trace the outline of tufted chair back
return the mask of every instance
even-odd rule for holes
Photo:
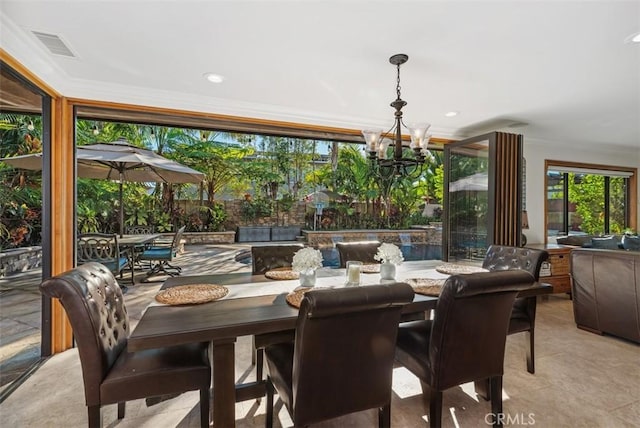
[[[352,260],[373,264],[381,263],[374,258],[381,244],[379,241],[359,241],[354,242],[340,242],[336,243],[336,247],[339,253],[340,259],[340,268],[346,268],[346,262]]]
[[[294,254],[305,246],[303,244],[293,244],[289,245],[278,245],[252,246],[251,250],[252,258],[252,271],[253,275],[262,274],[270,270],[282,267],[290,267],[292,264]]]
[[[523,270],[529,272],[538,281],[542,263],[549,258],[548,251],[517,247],[496,245],[491,245],[488,250],[482,266],[490,271],[513,270]],[[529,373],[535,373],[535,323],[537,300],[535,296],[531,297],[516,298],[514,303],[509,326],[509,334],[526,332],[528,337],[528,344],[526,350],[526,357],[527,369]]]
[[[81,360],[85,390],[85,398],[88,406],[100,404],[100,385],[114,363],[126,347],[130,329],[129,320],[120,287],[110,270],[100,263],[91,262],[80,266],[63,274],[44,281],[40,286],[40,290],[47,296],[59,299],[67,314],[71,323]]]
[[[102,406],[117,403],[118,408],[117,415],[119,420],[125,417],[126,402],[137,399],[176,394],[194,390],[200,390],[200,426],[209,427],[209,410],[211,370],[207,353],[208,343],[194,343],[130,352],[126,350],[130,331],[129,320],[120,288],[112,273],[103,264],[92,262],[80,266],[42,282],[40,289],[44,296],[59,299],[69,318],[80,357],[84,383],[89,428],[102,426]]]
[[[540,269],[543,262],[547,260],[548,256],[547,251],[519,247],[496,245],[491,245],[488,250],[484,259],[482,267],[491,271],[506,270],[513,270],[515,269],[524,270],[532,274],[537,281],[539,278]]]

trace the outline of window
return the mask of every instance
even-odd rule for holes
[[[586,234],[590,235],[619,234],[631,227],[630,216],[632,204],[631,197],[632,180],[635,180],[636,170],[627,168],[614,168],[605,166],[564,163],[548,161],[546,169],[546,221],[548,242],[554,242],[556,236]]]

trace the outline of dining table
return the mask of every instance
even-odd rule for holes
[[[295,329],[299,309],[287,303],[286,295],[299,288],[299,280],[271,280],[262,275],[253,275],[249,272],[173,277],[164,282],[161,290],[182,285],[211,284],[224,286],[229,292],[220,299],[202,304],[168,305],[152,302],[145,310],[128,340],[128,351],[137,351],[189,343],[208,342],[212,369],[213,404],[211,408],[213,424],[217,427],[235,427],[235,402],[264,397],[266,390],[266,381],[247,382],[240,384],[235,383],[235,344],[238,337],[281,332]],[[425,261],[403,262],[397,269],[395,280],[381,280],[379,273],[361,274],[361,286],[407,281],[413,278],[445,279],[449,276],[436,271],[435,267],[443,262]],[[343,287],[347,284],[346,269],[319,268],[317,274],[315,289]],[[438,296],[416,294],[413,300],[402,308],[403,318],[419,315],[436,308]],[[531,288],[521,291],[519,297],[535,296],[549,293],[553,290],[549,284],[535,283]]]

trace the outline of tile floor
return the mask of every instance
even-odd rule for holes
[[[510,419],[507,426],[568,427],[636,427],[640,418],[640,346],[610,336],[600,336],[577,329],[573,321],[571,302],[566,295],[553,295],[538,305],[536,337],[536,375],[526,373],[524,357],[524,335],[508,336],[503,389],[504,410]],[[0,422],[2,426],[21,427],[86,427],[86,414],[80,365],[76,350],[72,349],[52,357],[33,375],[0,405]],[[199,425],[198,393],[192,392],[148,407],[143,399],[128,403],[126,418],[118,422],[115,415],[115,406],[106,406],[103,413],[104,427],[195,427]],[[427,426],[428,416],[418,380],[403,368],[396,368],[393,374],[392,427],[414,427]],[[485,427],[484,417],[490,410],[489,403],[477,399],[470,384],[446,391],[444,396],[443,427]],[[236,404],[236,427],[264,427],[265,399],[259,404],[252,400]],[[159,283],[133,287],[126,297],[132,324],[139,318],[141,311],[159,287]],[[240,338],[237,345],[236,379],[241,380],[251,379],[255,374],[250,362],[251,342],[249,338]],[[375,411],[366,411],[317,425],[324,427],[376,427]],[[243,270],[248,266],[237,262],[231,252],[217,253],[218,266],[206,259],[209,269]],[[291,422],[285,409],[276,401],[277,420],[274,426],[290,426]]]

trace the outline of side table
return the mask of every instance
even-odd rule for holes
[[[570,264],[570,253],[573,247],[554,244],[535,244],[533,245],[527,245],[527,248],[546,250],[549,254],[549,259],[543,266],[540,272],[540,282],[548,283],[553,286],[553,293],[571,293]]]

